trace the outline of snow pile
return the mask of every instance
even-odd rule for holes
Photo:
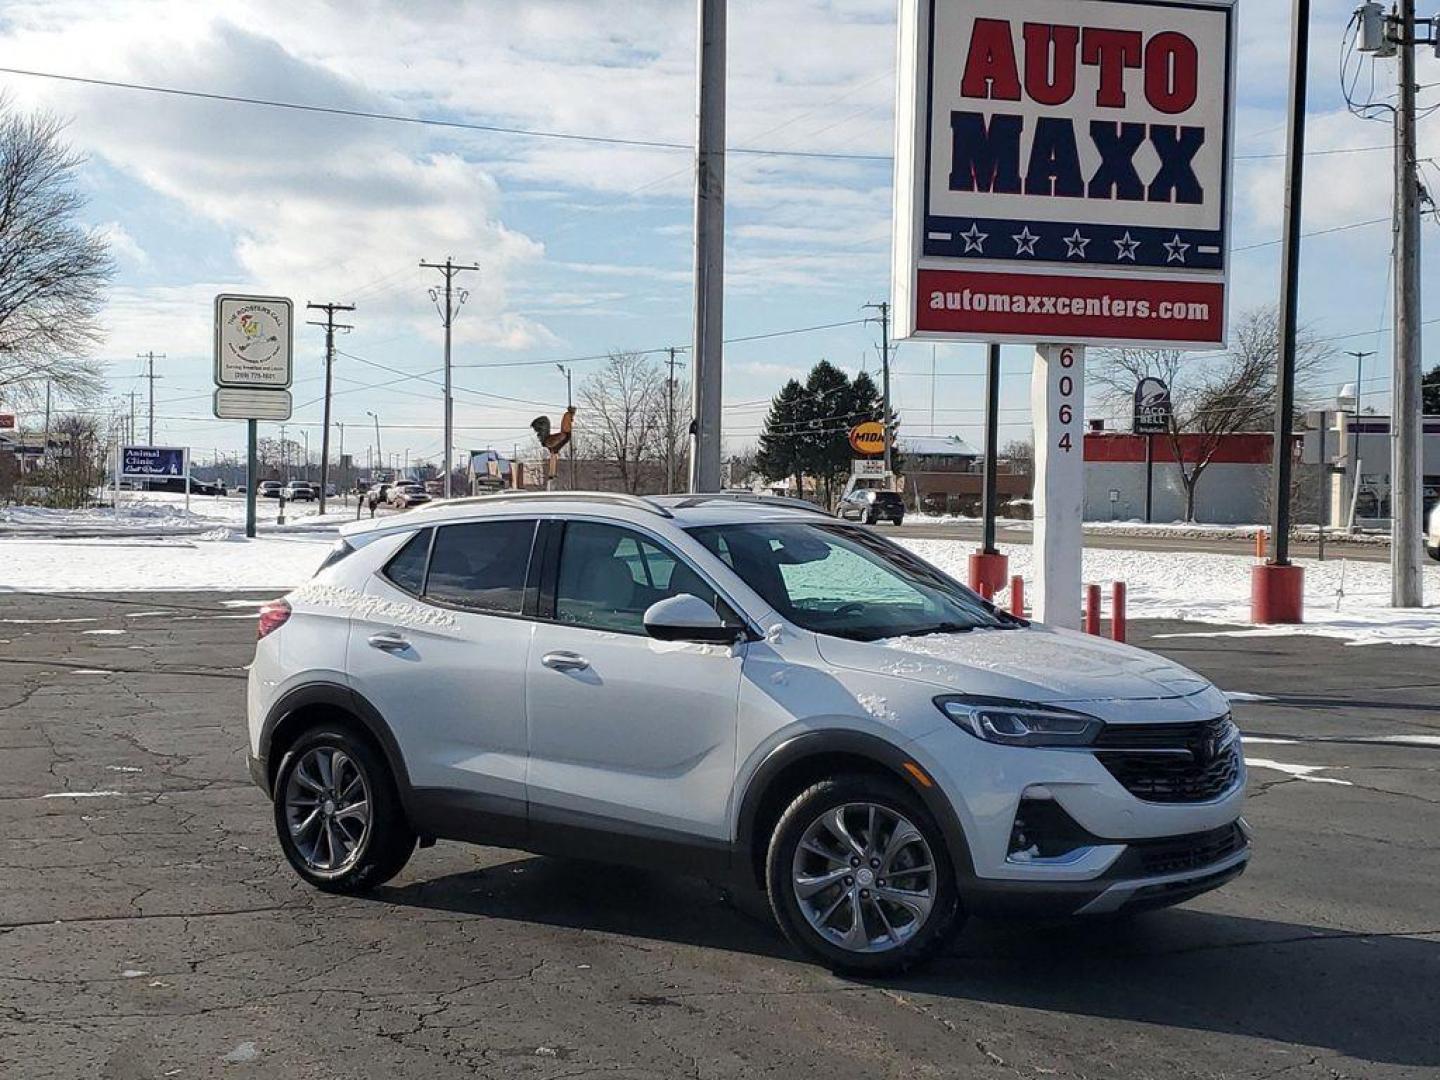
[[[119,509],[110,506],[76,510],[29,506],[0,507],[0,533],[89,534],[197,534],[216,527],[243,528],[246,507],[244,494],[214,497],[191,494],[189,517],[185,511],[184,493],[121,491]],[[332,533],[341,525],[356,518],[354,501],[348,507],[337,498],[327,501],[327,512],[322,518],[315,503],[285,504],[286,525],[276,524],[280,504],[274,499],[257,499],[257,525],[261,532],[307,532],[320,530]]]
[[[1090,548],[1084,552],[1084,580],[1104,587],[1104,613],[1109,618],[1109,583],[1119,579],[1127,584],[1128,613],[1131,619],[1169,619],[1246,627],[1242,629],[1196,631],[1207,635],[1261,636],[1303,633],[1344,639],[1355,644],[1406,644],[1440,646],[1440,606],[1403,610],[1390,609],[1389,564],[1332,559],[1324,563],[1305,559],[1305,622],[1304,626],[1249,627],[1251,557],[1210,553]],[[903,539],[898,542],[960,580],[966,580],[973,542]],[[1032,558],[1029,546],[1001,545],[1009,559],[1011,574],[1032,580]],[[1424,567],[1426,596],[1440,601],[1440,564],[1431,562]],[[998,604],[1008,606],[1008,588],[995,597]]]

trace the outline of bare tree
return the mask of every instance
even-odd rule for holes
[[[1030,438],[1011,439],[1001,448],[998,456],[1000,460],[1008,463],[1010,472],[1029,475],[1033,473],[1034,453],[1034,444]]]
[[[1233,328],[1231,349],[1216,357],[1199,357],[1177,350],[1126,348],[1100,350],[1089,377],[1111,406],[1129,411],[1138,379],[1148,376],[1160,378],[1170,387],[1173,411],[1167,436],[1186,497],[1186,521],[1194,521],[1197,484],[1228,436],[1238,433],[1268,431],[1274,427],[1279,348],[1278,311],[1272,306],[1241,312]],[[1304,398],[1331,357],[1330,349],[1303,328],[1296,341],[1296,397]],[[1191,445],[1191,461],[1182,454],[1182,435]]]
[[[635,352],[611,353],[604,367],[584,380],[578,388],[578,411],[576,431],[586,454],[614,464],[625,492],[638,492],[641,481],[641,462],[657,460],[663,454],[666,411],[665,374],[661,366]]]
[[[99,319],[105,288],[114,270],[104,239],[86,229],[76,218],[85,201],[76,186],[76,173],[83,160],[62,141],[63,122],[48,114],[20,115],[0,97],[0,399],[12,405],[33,403],[48,382],[59,395],[81,403],[95,398],[104,383],[99,366],[85,357],[103,339]]]

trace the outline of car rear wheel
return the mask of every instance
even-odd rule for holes
[[[899,783],[867,775],[844,775],[820,781],[799,794],[783,813],[772,835],[767,858],[767,885],[773,913],[788,939],[811,957],[837,971],[861,974],[900,972],[933,956],[953,934],[960,913],[953,866],[941,833],[923,804]]]
[[[416,837],[406,821],[387,764],[371,745],[342,726],[328,724],[312,728],[301,735],[283,756],[274,784],[274,818],[280,844],[289,862],[302,879],[327,892],[359,893],[388,881],[404,867],[415,847]]]

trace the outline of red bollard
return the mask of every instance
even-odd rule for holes
[[[1084,630],[1087,635],[1100,636],[1101,594],[1100,585],[1091,584],[1086,586],[1086,600],[1084,614]]]
[[[1025,618],[1024,593],[1024,582],[1023,577],[1016,575],[1011,577],[1010,584],[1010,602],[1009,609],[1011,614],[1020,618]]]
[[[1123,643],[1126,641],[1127,627],[1126,598],[1126,584],[1121,581],[1112,582],[1112,607],[1111,636],[1114,641]]]

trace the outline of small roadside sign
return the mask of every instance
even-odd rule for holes
[[[289,390],[256,390],[227,387],[220,387],[215,390],[213,410],[216,418],[227,419],[285,421],[292,416],[292,396]]]
[[[121,460],[120,477],[134,479],[148,479],[170,477],[182,477],[186,475],[186,449],[179,447],[125,446],[121,447]]]
[[[293,304],[288,298],[221,294],[215,298],[215,382],[217,386],[256,389],[287,389],[292,382]]]

